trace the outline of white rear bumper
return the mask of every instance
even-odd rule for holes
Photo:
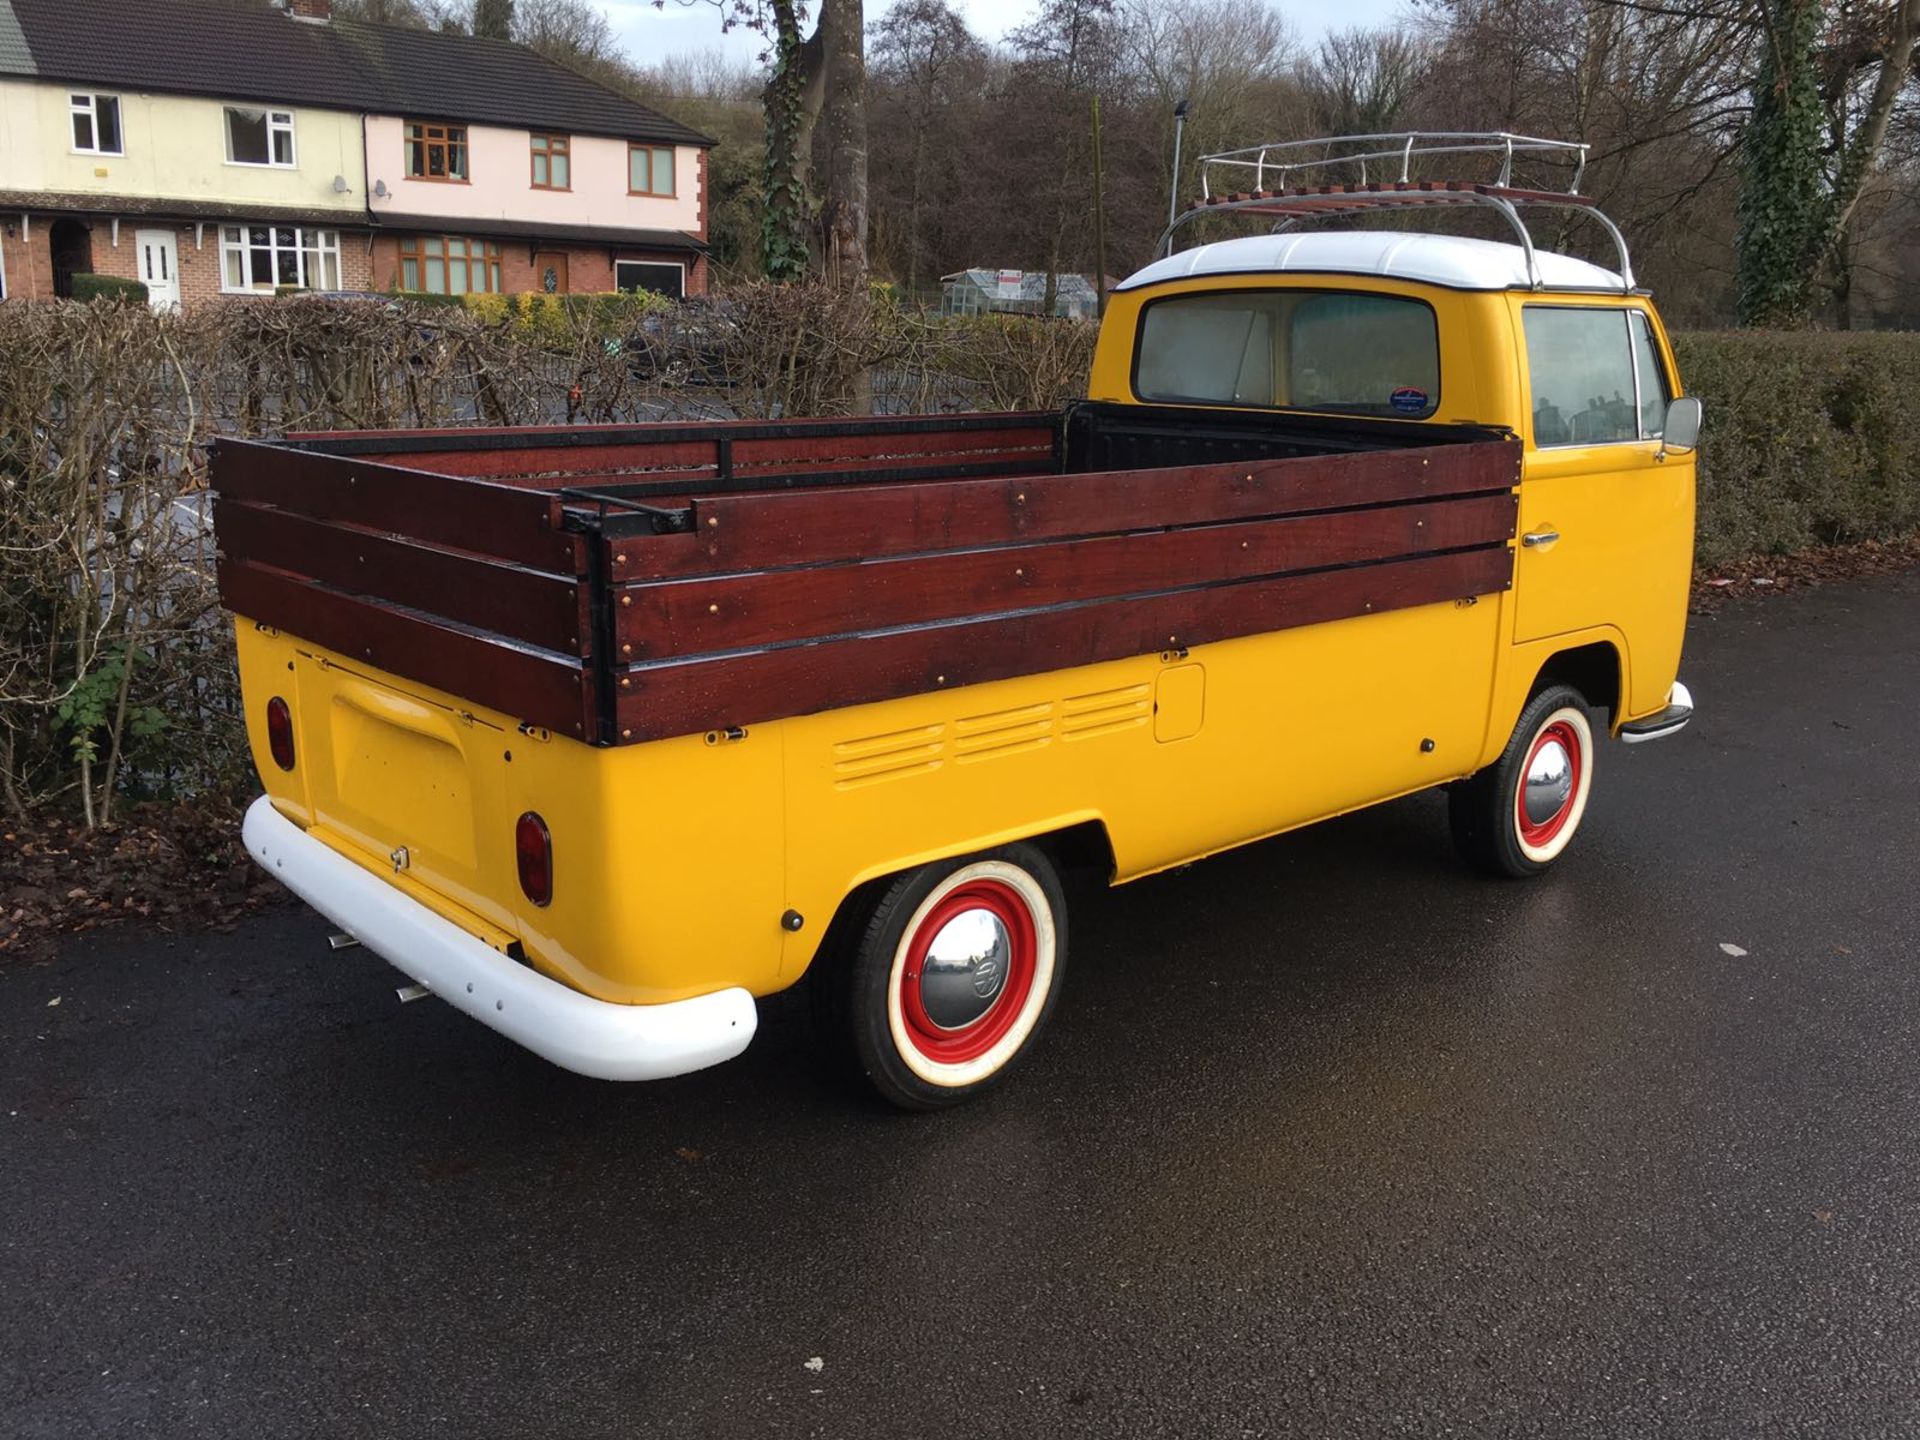
[[[756,1031],[756,1007],[750,992],[736,987],[682,1001],[655,1005],[625,1005],[591,998],[508,958],[307,834],[260,797],[247,811],[242,834],[248,850],[267,871],[343,930],[458,1009],[559,1066],[590,1077],[614,1080],[658,1079],[704,1068],[741,1054]]]

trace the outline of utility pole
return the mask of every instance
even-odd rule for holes
[[[1174,133],[1172,175],[1170,186],[1168,225],[1170,231],[1177,217],[1180,187],[1180,167],[1182,138],[1185,120],[1189,112],[1190,99],[1183,97],[1174,106],[1175,129]],[[1169,236],[1167,248],[1171,249],[1171,237]]]
[[[1099,96],[1095,94],[1091,101],[1093,188],[1095,244],[1097,314],[1103,316],[1106,303],[1106,254],[1103,168],[1101,142],[1101,121]]]

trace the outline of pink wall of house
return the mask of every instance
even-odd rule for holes
[[[370,207],[375,214],[428,215],[450,219],[493,219],[566,225],[698,231],[701,225],[700,185],[703,174],[698,147],[676,146],[675,197],[635,196],[628,194],[628,141],[583,135],[570,135],[571,188],[565,191],[537,189],[531,184],[530,137],[528,130],[478,125],[468,126],[470,181],[462,183],[407,178],[404,117],[370,116],[366,117],[366,172]],[[383,198],[371,192],[383,180],[389,193]]]

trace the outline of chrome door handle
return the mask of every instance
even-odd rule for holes
[[[1533,548],[1553,543],[1561,538],[1558,530],[1543,530],[1524,533],[1521,538],[1524,547]]]

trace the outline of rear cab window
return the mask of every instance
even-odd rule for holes
[[[1532,441],[1539,448],[1637,442],[1660,438],[1671,391],[1645,314],[1639,310],[1607,307],[1527,305],[1522,312],[1531,392]]]
[[[1134,356],[1133,389],[1139,401],[1303,410],[1388,418],[1425,419],[1437,410],[1441,391],[1438,327],[1433,308],[1418,299],[1352,292],[1270,289],[1178,295],[1150,302],[1143,309]]]

